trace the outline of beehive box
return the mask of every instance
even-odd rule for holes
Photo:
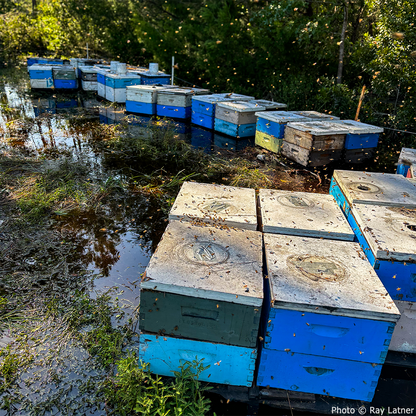
[[[402,148],[401,151],[398,161],[396,173],[402,175],[406,177],[410,167],[413,165],[416,165],[416,149],[406,148]]]
[[[261,234],[255,231],[236,229],[221,229],[217,227],[199,226],[177,220],[170,222],[147,268],[141,287],[140,312],[140,329],[147,332],[163,334],[198,340],[248,347],[255,347],[258,334],[263,295],[262,258],[262,245]]]
[[[259,203],[261,215],[263,232],[268,233],[292,235],[350,241],[354,241],[354,234],[343,214],[332,195],[319,194],[300,192],[260,189],[259,194]]]
[[[344,147],[345,137],[348,132],[348,130],[335,123],[314,121],[316,122],[290,122],[286,127],[284,135],[284,141],[312,151],[342,150]]]
[[[333,120],[337,123],[348,129],[348,133],[345,140],[345,149],[362,149],[373,148],[377,147],[380,134],[383,133],[384,129],[377,126],[367,124],[352,120]]]
[[[31,80],[39,79],[43,80],[48,79],[53,79],[53,71],[52,73],[53,66],[51,65],[45,65],[35,64],[31,66],[30,66],[28,70],[29,74]]]
[[[353,204],[347,219],[352,227],[354,232],[370,263],[376,271],[380,279],[393,299],[407,301],[416,301],[416,209],[411,209],[400,207],[389,207],[373,205]]]
[[[259,131],[267,134],[277,138],[283,139],[286,125],[290,122],[299,122],[308,121],[308,118],[292,113],[294,112],[280,111],[269,111],[265,112],[264,111],[255,113],[257,120],[256,129]]]
[[[67,79],[54,79],[54,87],[57,89],[77,89],[78,87],[78,80],[76,79],[71,79],[73,80]]]
[[[363,163],[365,161],[370,159],[374,157],[375,153],[375,148],[368,148],[366,149],[354,149],[346,150],[344,154],[344,158],[345,162],[353,164]]]
[[[397,323],[389,346],[389,350],[408,353],[416,354],[416,302],[394,301],[401,314],[399,321]]]
[[[399,312],[357,243],[306,238],[302,237],[265,234],[264,239],[268,281],[265,292],[265,323],[264,346],[261,352],[257,385],[310,393],[323,394],[351,399],[371,401],[376,387],[382,364],[385,359],[395,324],[400,317]]]
[[[54,87],[52,78],[48,78],[50,79],[32,79],[30,80],[30,84],[32,89],[51,89]]]
[[[83,81],[90,82],[97,82],[97,69],[94,67],[90,66],[80,67],[81,76],[81,80]]]
[[[256,128],[255,137],[255,144],[258,146],[262,147],[275,153],[280,153],[282,147],[283,141],[283,139],[277,138],[266,133],[262,132],[257,129]]]
[[[267,110],[265,111],[283,110],[287,108],[287,104],[279,103],[272,101],[260,99],[257,99],[249,101],[250,102],[265,108]]]
[[[159,336],[154,334],[142,333],[140,336],[139,359],[150,364],[150,371],[159,375],[174,377],[174,371],[180,371],[180,366],[187,361],[202,360],[202,365],[209,367],[200,374],[199,380],[214,383],[218,383],[228,385],[251,387],[253,382],[257,352],[256,348],[248,348],[171,337],[169,336]]]
[[[239,125],[216,118],[214,120],[214,127],[215,131],[237,138],[243,138],[255,136],[256,130],[256,126],[254,123],[248,124],[243,124]]]
[[[62,66],[58,68],[53,68],[52,73],[53,71],[53,76],[54,80],[76,80],[77,78],[75,70],[73,67],[65,65]]]
[[[140,85],[141,81],[140,76],[134,74],[128,73],[125,75],[107,73],[105,77],[105,84],[106,94],[105,98],[110,101],[120,103],[125,103],[126,101],[127,86]]]
[[[324,166],[328,164],[341,159],[342,155],[342,150],[313,151],[294,144],[288,142],[283,140],[282,144],[281,153],[288,158],[298,163],[303,166],[308,167]]]
[[[81,82],[82,88],[84,91],[97,91],[98,89],[98,82],[94,81],[86,81],[82,80]]]
[[[264,111],[267,109],[265,107],[252,103],[241,101],[218,103],[216,109],[215,118],[235,125],[254,124],[256,123],[256,117],[255,113],[258,111]]]
[[[192,182],[184,182],[173,205],[169,215],[169,220],[201,221],[208,223],[215,223],[228,226],[251,230],[257,230],[256,198],[254,189],[242,188],[220,185],[196,183]]]
[[[156,115],[157,96],[158,92],[171,88],[168,86],[144,85],[139,85],[137,86],[128,86],[126,96],[126,110],[130,112],[142,114],[152,115]]]
[[[295,111],[292,113],[297,114],[306,117],[312,121],[327,121],[338,120],[341,118],[332,115],[330,114],[321,113],[316,111]]]
[[[97,78],[97,95],[105,99],[106,93],[105,78],[109,71],[108,69],[98,68],[96,68]]]
[[[334,197],[338,204],[347,216],[353,203],[360,204],[390,206],[396,206],[410,208],[416,208],[416,191],[415,187],[400,175],[375,172],[364,172],[335,170],[331,181],[330,192]]]
[[[154,74],[153,74],[148,71],[144,71],[146,72],[140,72],[140,76],[142,77],[142,85],[156,85],[154,84],[166,85],[170,84],[171,79],[171,75],[163,73],[164,72],[159,71],[158,73]]]

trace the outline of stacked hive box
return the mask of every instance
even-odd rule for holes
[[[105,77],[105,98],[111,102],[122,103],[126,103],[127,86],[140,85],[141,81],[141,77],[139,75],[132,73],[128,72],[125,74],[119,74],[107,73]]]
[[[239,101],[218,103],[216,107],[214,127],[216,131],[223,133],[236,138],[254,136],[256,129],[256,119],[255,112],[264,111],[267,109],[254,103]]]
[[[158,116],[175,118],[180,119],[187,119],[191,117],[192,109],[192,97],[195,95],[203,95],[209,93],[209,90],[196,88],[191,89],[189,88],[171,88],[160,91],[157,95],[157,106],[156,108]]]
[[[345,149],[344,160],[350,163],[360,163],[367,159],[371,158],[374,154],[375,149],[378,144],[380,134],[383,132],[383,128],[367,124],[352,120],[335,120],[334,122],[341,124],[341,125],[349,130],[345,140]]]
[[[34,64],[29,67],[28,72],[29,70],[31,88],[36,89],[51,89],[54,87],[53,78],[53,65],[46,65]]]
[[[337,123],[313,121],[315,122],[298,122],[290,123],[286,126],[282,146],[282,154],[290,159],[295,161],[303,166],[322,166],[341,158],[346,135],[349,131]]]
[[[210,366],[200,374],[200,379],[209,382],[242,386],[252,386],[257,352],[257,339],[263,298],[261,233],[244,228],[248,218],[248,224],[254,224],[256,219],[254,190],[185,183],[182,188],[170,215],[170,222],[146,270],[141,289],[140,320],[140,358],[150,364],[151,371],[158,374],[172,376],[184,362],[203,359],[202,364]],[[203,220],[209,220],[211,224],[205,224]],[[233,228],[234,224],[242,228]]]
[[[230,93],[220,93],[222,94],[204,95],[196,96],[192,97],[192,116],[191,120],[193,124],[201,126],[210,129],[214,129],[215,113],[216,106],[219,102],[236,101],[249,101],[255,98],[238,94]]]
[[[79,68],[81,75],[81,81],[82,89],[85,91],[97,91],[97,70],[95,67],[89,66],[84,66]]]
[[[106,96],[106,80],[105,82],[106,74],[110,74],[110,69],[108,68],[100,68],[96,67],[97,79],[97,95],[103,98],[107,97]]]
[[[157,93],[165,89],[174,88],[168,85],[163,86],[149,85],[142,85],[138,86],[127,86],[126,103],[126,111],[134,113],[150,115],[155,115],[157,111],[156,112],[157,100]]]
[[[335,171],[331,183],[330,192],[335,198],[347,217],[366,256],[397,306],[403,313],[394,333],[391,348],[396,351],[409,352],[416,352],[414,304],[416,300],[416,262],[414,242],[415,237],[416,221],[415,211],[416,205],[416,187],[401,175],[346,171]]]
[[[170,80],[171,76],[160,71],[155,72],[157,73],[153,73],[150,71],[146,71],[142,72],[138,72],[141,77],[142,81],[142,85],[156,85],[154,84],[162,85],[166,85],[170,84]]]
[[[61,67],[53,68],[53,72],[54,86],[57,89],[78,89],[78,84],[77,75],[73,66],[67,65],[62,65]]]
[[[39,64],[58,65],[63,65],[64,61],[65,60],[60,59],[48,58],[32,57],[28,57],[27,60],[27,66],[29,67],[35,64]]]
[[[402,148],[399,158],[396,173],[404,176],[410,178],[414,178],[416,174],[416,149],[406,148]]]
[[[284,135],[285,128],[288,122],[297,122],[308,121],[308,118],[299,115],[292,112],[280,111],[269,111],[265,112],[259,112],[254,114],[257,116],[255,144],[276,153],[280,153]]]
[[[324,240],[313,238],[265,234],[264,239],[267,270],[264,323],[266,327],[263,350],[261,349],[257,385],[365,401],[372,401],[394,327],[399,317],[399,312],[372,268],[368,263],[358,244],[351,242]]]

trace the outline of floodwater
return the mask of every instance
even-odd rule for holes
[[[92,166],[95,171],[110,171],[114,178],[122,178],[121,167],[105,163],[105,156],[91,144],[98,139],[96,126],[101,123],[109,128],[120,123],[132,133],[139,135],[149,135],[148,127],[162,125],[165,121],[124,114],[124,106],[114,106],[105,101],[98,101],[94,95],[80,92],[62,94],[32,93],[28,87],[26,78],[6,85],[0,95],[0,150],[6,152],[19,151],[22,155],[52,159],[70,155]],[[73,212],[69,215],[54,215],[51,226],[57,235],[56,246],[63,237],[75,246],[75,251],[69,255],[93,277],[85,289],[92,298],[109,291],[127,313],[136,311],[139,304],[139,285],[140,279],[162,235],[167,222],[166,217],[157,201],[145,195],[129,193],[120,198],[110,199],[100,211]],[[50,322],[41,324],[37,330],[42,337],[42,343],[35,345],[39,357],[29,371],[19,375],[18,381],[20,393],[24,398],[23,405],[12,407],[11,411],[0,410],[0,415],[102,415],[107,412],[100,398],[95,399],[91,387],[107,376],[89,357],[88,353],[70,339],[61,340],[58,335],[61,329],[59,322]],[[214,153],[222,149],[237,151],[254,144],[252,139],[237,140],[183,123],[175,121],[174,126],[178,136],[207,153]],[[213,407],[218,415],[247,415],[246,404],[222,401],[213,395]],[[306,415],[306,412],[271,409],[263,406],[257,415]],[[27,267],[36,268],[36,264],[45,261],[40,257],[32,254],[26,258],[19,261]],[[72,273],[73,279],[79,279],[79,275]],[[59,351],[59,355],[51,355],[51,351]],[[282,185],[289,181],[282,179]],[[24,267],[16,263],[16,268]]]

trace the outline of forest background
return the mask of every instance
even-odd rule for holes
[[[175,56],[177,78],[215,92],[231,91],[286,103],[289,109],[326,111],[344,118],[354,119],[362,87],[367,87],[360,115],[360,120],[393,129],[416,132],[416,114],[414,110],[413,95],[416,85],[416,2],[403,0],[193,0],[185,1],[149,0],[0,0],[0,57],[5,65],[11,65],[29,54],[54,57],[85,57],[87,42],[90,57],[114,59],[134,65],[146,65],[150,62],[157,62],[166,72],[171,73],[171,57]],[[395,135],[394,130],[387,130],[405,145],[414,143],[415,136],[410,134]]]

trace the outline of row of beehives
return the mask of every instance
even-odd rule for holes
[[[304,166],[322,166],[334,161],[342,159],[349,163],[360,163],[373,156],[379,140],[379,136],[384,130],[379,127],[351,120],[341,120],[337,117],[312,111],[296,111],[294,112],[283,112],[257,113],[256,144],[273,152],[280,153]]]
[[[414,212],[403,211],[403,192],[408,194],[407,204],[416,207],[416,187],[399,175],[365,174],[338,171],[337,175],[344,191],[350,188],[350,181],[360,193],[351,203],[368,202],[367,197],[374,198],[380,203],[395,206],[393,215],[376,216],[381,224],[372,224],[373,233],[366,232],[367,220],[360,217],[362,211],[371,213],[375,206],[356,205],[358,226],[354,228],[360,244],[354,243],[354,234],[332,196],[327,195],[261,190],[258,199],[261,221],[257,223],[255,190],[184,182],[170,214],[170,223],[147,268],[141,288],[140,329],[140,359],[150,363],[151,372],[170,376],[184,360],[202,359],[210,367],[201,373],[201,380],[224,384],[250,386],[254,383],[261,386],[368,401],[372,400],[389,345],[393,350],[416,352],[414,322],[410,317],[415,298],[411,276],[415,274],[416,251],[413,244],[408,246],[405,264],[402,257],[389,271],[395,273],[394,280],[400,284],[400,297],[390,283],[394,276],[379,272],[377,264],[366,259],[371,257],[357,229],[362,230],[370,245],[375,230],[393,222],[395,230],[403,228],[401,243],[404,248],[413,237],[413,230],[402,225],[409,221],[415,221]],[[381,189],[376,194],[361,190],[374,180]],[[389,252],[394,252],[396,240],[386,238]],[[392,338],[393,331],[400,314],[392,298],[403,313]],[[376,207],[384,212],[390,208]]]

